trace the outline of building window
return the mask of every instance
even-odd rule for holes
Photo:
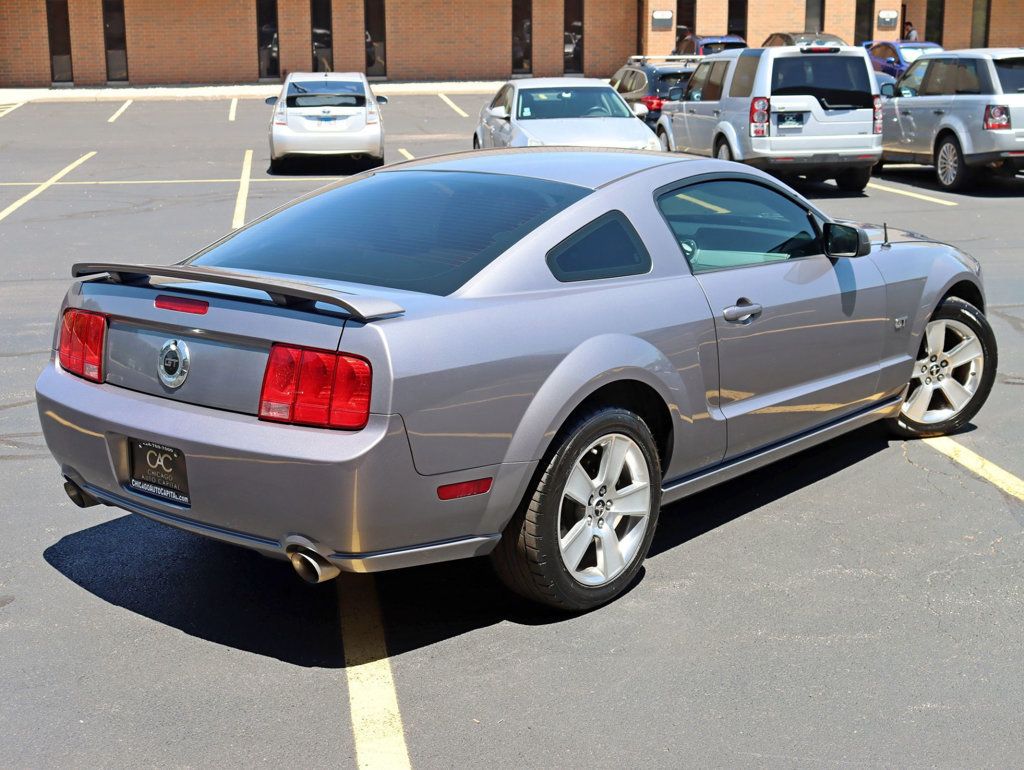
[[[805,31],[818,33],[823,31],[824,5],[824,0],[806,0],[805,7]]]
[[[874,0],[856,0],[855,11],[855,20],[854,43],[858,45],[864,42],[874,39]]]
[[[313,72],[329,72],[333,70],[332,15],[331,0],[311,0],[311,27],[313,66]]]
[[[124,0],[103,0],[103,16],[106,59],[107,81],[128,81],[128,67],[126,49],[126,37]]]
[[[584,0],[564,0],[564,72],[571,74],[583,73],[584,61],[583,57],[584,43]]]
[[[988,47],[990,12],[991,0],[973,0],[972,9],[971,38],[971,47],[974,48]]]
[[[68,13],[68,0],[47,0],[46,5],[52,82],[73,82],[73,77],[69,20]]]
[[[747,0],[728,0],[728,13],[727,32],[730,34],[737,34],[745,39],[747,32],[747,10],[748,4]]]
[[[527,74],[532,72],[532,0],[513,0],[512,5],[512,73],[517,74]]]
[[[945,9],[945,0],[927,0],[924,40],[931,41],[941,45],[943,37],[943,32]]]
[[[696,0],[677,0],[676,9],[676,38],[674,51],[679,52],[682,42],[688,35],[694,32],[696,13]]]
[[[386,75],[385,46],[386,41],[385,20],[385,0],[364,0],[365,35],[366,43],[366,75],[371,76],[378,76],[382,77]]]
[[[256,0],[259,67],[259,79],[280,79],[279,45],[277,4],[277,0]]]

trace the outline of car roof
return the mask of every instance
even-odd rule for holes
[[[516,87],[520,89],[527,88],[544,88],[578,86],[595,86],[610,87],[607,80],[592,78],[566,77],[548,77],[544,78],[527,78],[517,79],[509,82]]]
[[[977,57],[998,59],[1010,57],[1015,58],[1024,57],[1024,47],[1012,48],[1008,47],[1002,48],[973,48],[967,49],[947,50],[941,53],[945,54],[974,56]]]
[[[406,171],[425,171],[481,173],[528,177],[596,189],[624,177],[653,168],[674,163],[686,164],[693,161],[675,154],[628,150],[559,147],[468,151],[414,160],[385,167],[376,173],[396,173]]]
[[[737,42],[735,41],[743,42],[743,38],[738,35],[729,33],[731,34],[719,35],[696,35],[695,37],[699,40],[706,42],[713,42],[717,41],[722,42]]]
[[[365,79],[364,74],[359,72],[290,72],[286,79],[288,81],[301,79],[302,80],[314,80],[318,79],[325,80],[350,81],[360,81]]]

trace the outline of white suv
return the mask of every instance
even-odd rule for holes
[[[841,190],[860,191],[865,187],[882,150],[882,113],[878,87],[865,51],[862,47],[819,44],[725,51],[705,58],[691,77],[686,88],[671,89],[656,129],[663,148],[739,161],[783,175],[801,175],[816,179],[834,178]]]

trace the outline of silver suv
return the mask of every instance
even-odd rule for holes
[[[1014,174],[1024,167],[1024,49],[977,49],[926,54],[913,64],[895,85],[883,85],[883,161],[934,164],[938,185],[949,190],[961,189],[970,182],[977,172],[986,170]]]
[[[826,43],[806,46],[788,46],[727,51],[706,58],[691,77],[685,89],[671,89],[656,129],[664,149],[737,160],[783,175],[802,175],[816,179],[834,178],[842,190],[861,191],[870,179],[871,168],[881,157],[881,100],[868,58],[863,48]]]

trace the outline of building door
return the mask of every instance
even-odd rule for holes
[[[52,82],[56,83],[73,82],[73,77],[70,34],[70,29],[67,0],[47,0],[46,6]]]
[[[311,0],[311,16],[312,67],[314,72],[329,72],[333,70],[332,0]]]
[[[257,32],[259,68],[259,79],[280,79],[280,70],[277,1],[273,0],[256,0]]]
[[[584,72],[584,0],[564,0],[564,73],[569,74],[580,74]]]
[[[366,41],[366,75],[372,77],[386,77],[386,44],[385,0],[364,0],[365,37]]]
[[[128,67],[126,49],[126,34],[124,0],[103,0],[103,15],[107,78],[108,82],[128,81]]]
[[[512,65],[511,70],[513,74],[528,74],[532,72],[532,0],[512,0],[512,28],[511,32],[512,50]]]

